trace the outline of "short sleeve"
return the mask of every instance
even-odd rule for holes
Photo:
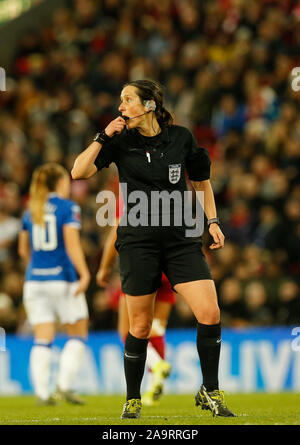
[[[189,179],[193,181],[202,181],[206,180],[210,178],[210,167],[211,163],[207,149],[203,147],[199,147],[192,133],[189,132],[188,152],[186,158],[186,168]]]
[[[64,214],[63,225],[69,225],[79,229],[81,228],[81,210],[80,206],[71,201],[69,201],[66,207]]]

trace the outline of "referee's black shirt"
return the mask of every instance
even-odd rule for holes
[[[144,191],[151,202],[151,192],[156,191],[160,192],[165,191],[170,193],[177,189],[182,193],[187,190],[185,171],[190,180],[201,181],[209,179],[210,175],[210,161],[207,150],[199,146],[188,128],[176,125],[162,127],[162,132],[153,137],[146,137],[142,135],[135,129],[125,129],[118,135],[114,136],[110,142],[104,144],[94,162],[99,171],[104,167],[108,167],[113,162],[117,165],[120,183],[127,183],[127,195],[135,191]]]

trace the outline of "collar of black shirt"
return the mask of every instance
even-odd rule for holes
[[[135,145],[137,145],[137,143],[140,148],[145,148],[145,143],[149,146],[154,147],[158,147],[162,145],[164,146],[168,144],[170,140],[169,135],[168,128],[164,125],[161,132],[157,135],[152,137],[148,137],[141,135],[137,129],[133,129],[132,131],[132,135]]]

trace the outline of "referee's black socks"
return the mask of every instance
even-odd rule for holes
[[[203,378],[203,384],[208,392],[218,389],[218,374],[219,362],[221,343],[221,323],[210,325],[202,324],[198,322],[197,325],[197,346]]]
[[[125,376],[127,387],[127,400],[133,399],[140,399],[141,397],[140,389],[142,380],[144,373],[147,351],[148,339],[141,339],[134,337],[129,331],[125,341],[124,354],[124,364]]]

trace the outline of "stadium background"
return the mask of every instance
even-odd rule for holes
[[[212,254],[207,247],[211,240],[204,234],[205,251],[218,289],[224,329],[222,360],[227,366],[226,388],[233,391],[300,389],[300,359],[295,327],[300,326],[300,92],[292,88],[292,69],[300,64],[300,2],[290,0],[213,0],[209,1],[185,0],[123,0],[88,0],[16,2],[32,8],[12,21],[4,15],[9,1],[1,0],[0,5],[0,66],[6,69],[6,91],[0,93],[0,325],[6,332],[6,351],[0,353],[0,393],[16,393],[31,390],[27,366],[31,335],[22,304],[24,265],[17,256],[17,238],[22,214],[26,207],[30,178],[35,167],[47,161],[60,162],[70,171],[75,158],[90,142],[95,132],[103,128],[118,114],[119,93],[126,80],[149,77],[156,79],[165,86],[165,100],[177,123],[189,127],[201,145],[209,150],[212,161],[212,183],[226,241],[225,248]],[[117,269],[108,290],[99,289],[94,281],[107,231],[96,224],[96,194],[103,189],[117,190],[116,168],[112,166],[104,172],[86,181],[72,181],[72,199],[81,204],[83,221],[82,236],[84,249],[93,278],[87,294],[90,311],[90,358],[97,363],[86,372],[95,372],[98,385],[85,391],[122,391],[118,376],[109,382],[109,369],[102,369],[104,353],[120,369],[121,345],[115,332],[117,317],[115,299],[119,286]],[[189,392],[200,383],[195,380],[196,358],[189,349],[193,339],[194,317],[179,297],[170,319],[168,332],[169,358],[178,357],[169,385],[169,391]],[[62,339],[58,339],[57,350],[57,356]],[[182,369],[185,359],[190,366]],[[184,378],[193,385],[184,385]],[[21,350],[25,360],[20,361]]]

